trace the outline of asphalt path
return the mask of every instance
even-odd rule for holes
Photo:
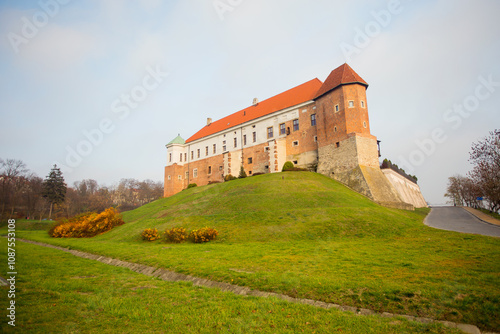
[[[500,237],[500,226],[493,225],[482,221],[462,208],[450,206],[448,207],[431,207],[431,211],[424,223],[429,226],[439,229],[467,233],[484,235],[489,236]]]

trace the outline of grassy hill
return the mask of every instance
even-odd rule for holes
[[[206,226],[214,227],[220,232],[222,240],[234,242],[318,239],[346,237],[384,237],[408,232],[408,229],[417,228],[427,210],[409,212],[384,208],[333,180],[319,174],[304,172],[288,172],[290,173],[269,174],[186,190],[172,197],[163,199],[123,214],[127,225],[102,238],[125,240],[135,239],[145,227],[157,228],[162,231],[175,226],[183,226],[188,229]]]
[[[257,176],[225,183],[189,189],[169,198],[162,199],[123,214],[126,224],[100,236],[89,239],[52,239],[43,231],[19,231],[18,236],[172,270],[196,276],[289,295],[293,297],[306,298],[388,312],[475,324],[483,329],[500,331],[500,262],[500,240],[496,238],[472,235],[432,229],[422,223],[428,209],[406,211],[381,207],[333,180],[318,174],[305,172],[291,172]],[[205,226],[216,228],[221,233],[218,241],[205,244],[168,244],[163,241],[145,242],[140,240],[140,232],[146,228],[157,228],[161,231],[176,226],[184,226],[188,230]]]

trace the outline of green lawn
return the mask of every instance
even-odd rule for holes
[[[168,269],[201,277],[299,297],[389,312],[474,324],[484,330],[500,330],[500,239],[438,230],[427,227],[422,222],[429,210],[423,209],[412,212],[381,207],[334,181],[318,174],[297,172],[263,175],[210,186],[193,188],[169,198],[160,200],[124,214],[125,225],[92,239],[52,239],[43,231],[19,231],[18,236]],[[215,227],[220,233],[219,241],[206,244],[168,244],[162,241],[144,242],[140,240],[140,232],[146,228],[157,228],[162,231],[175,226],[185,226],[188,230],[205,226]]]
[[[7,287],[1,287],[0,306],[4,314],[0,323],[0,332],[5,333],[217,333],[221,332],[242,333],[299,333],[330,333],[334,332],[351,333],[460,333],[455,330],[436,324],[422,324],[408,321],[402,318],[383,318],[379,316],[359,316],[333,309],[329,310],[320,309],[310,306],[290,303],[274,298],[262,298],[238,296],[215,289],[195,287],[190,283],[164,281],[139,274],[124,268],[110,266],[96,261],[79,258],[61,251],[19,242],[16,245],[17,252],[16,311],[16,328],[7,324],[6,311],[7,305]],[[7,263],[7,255],[2,251],[0,258],[1,263]],[[0,237],[1,248],[6,249],[7,240]]]

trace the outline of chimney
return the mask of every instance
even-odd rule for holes
[[[207,126],[209,126],[212,122],[212,118],[207,118]]]
[[[252,105],[255,106],[259,103],[258,98],[254,98],[253,101]]]

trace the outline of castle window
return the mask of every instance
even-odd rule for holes
[[[294,160],[293,163],[295,165],[297,165],[298,161],[296,160]]]
[[[312,114],[311,117],[311,126],[316,126],[316,114]]]
[[[267,130],[267,138],[272,138],[273,136],[273,127],[268,127]]]
[[[361,103],[361,107],[364,108],[365,108],[365,103],[362,99]]]
[[[208,174],[211,175],[212,173],[212,167],[210,166],[208,166]]]
[[[187,153],[184,153],[184,160],[187,161]]]
[[[367,128],[367,124],[365,120],[363,123],[364,128]]]
[[[317,136],[314,136],[314,142],[317,142]]]
[[[172,162],[172,153],[169,153],[169,162]]]
[[[243,135],[243,145],[247,145],[247,140],[246,135]]]
[[[252,164],[253,160],[252,156],[251,158],[250,156],[248,159],[248,164]]]
[[[339,104],[335,105],[335,112],[338,112],[339,110],[339,105],[337,105]]]
[[[182,180],[182,175],[178,175],[178,180]]]
[[[209,152],[209,148],[207,145],[206,148],[205,153],[207,157]]]
[[[300,120],[296,119],[294,120],[293,121],[293,131],[298,131],[299,129],[299,121]]]
[[[223,142],[223,145],[227,144],[226,143],[225,139]]]
[[[226,150],[226,146],[224,145],[222,149],[223,149],[223,153],[224,152],[228,151]]]
[[[191,151],[191,160],[195,159],[194,158],[194,151]]]
[[[183,157],[182,153],[180,153],[180,162],[182,162],[182,157]]]
[[[213,144],[213,154],[216,154],[216,144]]]
[[[253,138],[253,142],[256,142],[256,132],[253,132],[252,134]],[[255,127],[254,125],[253,127]]]
[[[196,168],[194,169],[193,170],[193,178],[197,178],[198,176],[198,169]]]
[[[252,171],[249,171],[249,175],[252,175]]]
[[[336,147],[339,148],[340,144],[339,142],[336,142]]]
[[[286,130],[285,123],[282,123],[278,126],[280,127],[280,131],[279,133],[280,135],[284,135],[286,132]]]
[[[269,152],[270,148],[268,146],[264,148],[265,152]]]
[[[237,138],[234,138],[234,146],[236,149],[237,145]]]
[[[295,146],[293,147],[299,146],[299,142],[297,141],[293,141],[292,145]]]
[[[200,158],[200,149],[197,149],[197,158]]]
[[[169,174],[167,178],[169,180],[171,180],[171,176]]]
[[[334,128],[334,132],[337,132],[337,127],[335,126]]]
[[[354,100],[353,102],[352,100],[348,102],[349,108],[354,108]]]
[[[188,179],[189,177],[189,173],[187,170],[185,173],[185,179]]]

